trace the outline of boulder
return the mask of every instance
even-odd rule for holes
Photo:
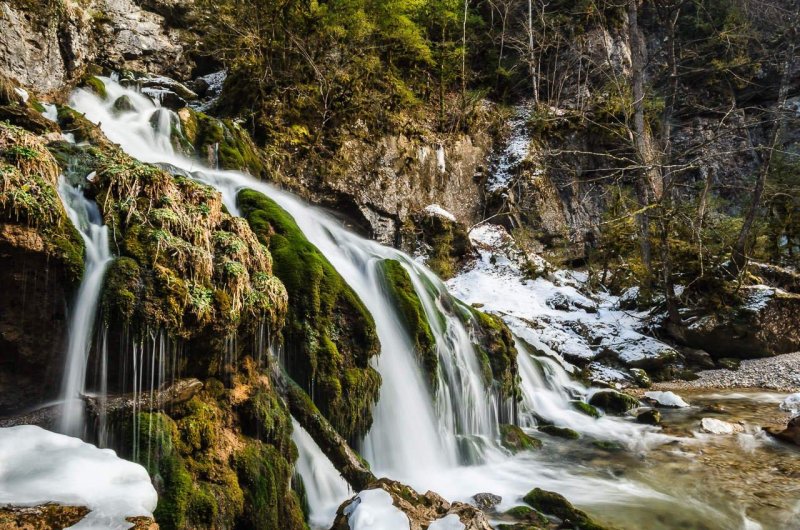
[[[638,406],[640,401],[630,395],[612,390],[601,390],[593,394],[590,399],[589,404],[602,409],[609,414],[621,415]]]
[[[789,420],[787,427],[782,430],[772,429],[767,431],[769,434],[778,439],[795,445],[800,446],[800,416],[797,416]]]
[[[601,415],[597,408],[583,401],[578,400],[574,400],[570,402],[570,403],[573,408],[579,412],[591,417],[595,418],[599,418]]]
[[[534,450],[542,447],[542,442],[537,438],[530,436],[517,426],[509,424],[500,424],[501,442],[504,447],[515,453],[524,450]]]
[[[502,497],[491,493],[479,493],[472,496],[472,499],[477,507],[483,511],[491,511],[502,501]]]
[[[546,434],[556,437],[575,440],[580,438],[580,434],[576,431],[572,429],[563,427],[559,427],[554,425],[543,425],[539,427],[540,431]]]
[[[648,388],[652,385],[652,381],[650,377],[647,372],[643,369],[639,368],[631,368],[630,371],[635,383],[642,388]]]
[[[659,425],[661,422],[661,414],[658,410],[654,409],[649,409],[636,415],[636,422],[649,425]]]
[[[567,528],[576,528],[580,530],[602,530],[603,527],[594,522],[586,513],[576,508],[563,496],[557,493],[535,488],[526,495],[523,500],[528,504],[537,510],[547,515],[552,515],[563,521],[562,527]]]
[[[730,357],[743,358],[766,357],[800,350],[800,295],[764,285],[742,287],[743,302],[736,306],[716,309],[711,313],[700,316],[683,325],[668,324],[667,330],[671,336],[689,348],[706,350],[714,359]]]

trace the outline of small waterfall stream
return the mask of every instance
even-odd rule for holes
[[[80,189],[69,185],[62,179],[59,184],[58,192],[73,224],[80,232],[85,244],[85,270],[69,325],[69,339],[64,375],[61,392],[63,405],[59,428],[62,433],[80,437],[83,433],[84,421],[83,417],[84,405],[81,395],[85,389],[88,357],[90,352],[92,335],[97,314],[97,308],[106,268],[112,259],[109,247],[107,227],[103,225],[102,219],[96,204],[86,198]]]
[[[360,448],[377,475],[391,476],[422,491],[433,490],[452,500],[466,500],[475,493],[487,491],[503,496],[502,509],[511,508],[533,486],[561,492],[581,507],[610,506],[642,511],[658,509],[666,517],[676,509],[703,515],[699,520],[720,517],[720,513],[694,500],[679,499],[632,478],[611,475],[603,468],[593,468],[563,447],[558,441],[546,444],[544,453],[525,452],[512,456],[498,444],[499,423],[510,417],[509,406],[484,384],[468,328],[443,284],[432,272],[401,252],[349,232],[338,220],[285,192],[239,172],[210,169],[194,160],[175,152],[169,135],[176,123],[173,114],[135,91],[104,77],[108,98],[104,100],[85,90],[76,90],[69,104],[103,129],[111,141],[119,143],[126,152],[142,161],[173,166],[218,189],[230,213],[237,214],[236,197],[239,190],[247,187],[266,194],[292,215],[304,234],[326,257],[362,299],[375,321],[383,352],[374,363],[383,380],[373,425]],[[617,418],[595,419],[575,411],[569,401],[588,398],[590,391],[571,380],[563,367],[551,359],[534,355],[519,341],[519,364],[523,397],[518,416],[522,427],[533,427],[539,417],[576,430],[591,439],[614,440],[638,451],[673,439],[651,428]],[[432,394],[413,352],[413,346],[382,283],[379,265],[385,259],[397,259],[408,271],[434,332],[440,364],[438,391]],[[330,523],[333,508],[349,494],[311,438],[296,425],[294,439],[301,454],[297,467],[306,484],[314,524],[323,527]],[[135,110],[119,113],[111,109],[116,98],[127,95]],[[70,385],[73,396],[81,381]]]

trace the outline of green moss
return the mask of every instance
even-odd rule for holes
[[[306,527],[300,500],[296,492],[286,486],[291,481],[292,465],[272,446],[255,441],[247,444],[245,448],[236,455],[235,462],[239,480],[245,492],[245,508],[240,527],[258,530],[267,530],[280,528],[289,529],[302,529]]]
[[[521,505],[510,508],[510,509],[503,513],[505,516],[522,521],[544,526],[548,525],[549,521],[543,514],[527,506]],[[532,526],[529,528],[539,528],[539,526]]]
[[[219,168],[246,171],[256,176],[267,178],[266,167],[257,147],[253,143],[248,134],[237,124],[231,120],[220,120],[191,109],[182,110],[180,114],[183,138],[193,147],[194,151],[203,155],[209,154],[209,149],[217,151]]]
[[[554,425],[539,425],[539,431],[555,437],[575,440],[580,438],[580,434],[572,429],[562,427],[558,427]]]
[[[470,248],[469,239],[464,229],[458,223],[437,215],[425,215],[418,220],[418,226],[420,231],[419,238],[430,249],[426,262],[427,266],[443,279],[451,278],[455,273],[459,264],[464,258]]]
[[[612,390],[601,390],[592,395],[589,401],[591,405],[602,409],[609,414],[623,414],[630,410],[639,406],[639,401],[630,395]]]
[[[564,497],[560,494],[543,490],[539,488],[535,488],[526,495],[523,500],[528,504],[534,508],[545,514],[557,517],[563,521],[568,521],[576,528],[580,530],[604,530],[601,526],[593,522],[589,516],[584,512],[576,508]]]
[[[595,407],[585,402],[576,400],[570,402],[571,406],[576,410],[591,417],[595,418],[599,418],[601,414]]]
[[[479,360],[485,368],[486,375],[490,375],[498,386],[502,397],[517,400],[520,396],[518,368],[516,360],[517,356],[517,351],[512,334],[500,317],[468,307],[471,317],[468,321],[473,327],[474,335],[477,341]]]
[[[378,396],[380,376],[369,364],[370,358],[378,353],[379,345],[373,319],[360,299],[322,254],[305,237],[293,219],[272,200],[253,190],[243,190],[238,197],[240,210],[261,242],[268,247],[274,261],[274,273],[285,284],[289,299],[289,308],[283,334],[288,359],[287,368],[290,375],[312,398],[321,411],[343,436],[352,439],[366,433],[372,421],[371,409]]]
[[[619,442],[603,440],[592,440],[592,445],[597,448],[609,452],[619,452],[624,451],[625,448]]]
[[[83,273],[84,263],[84,245],[81,236],[69,219],[59,197],[55,186],[60,170],[57,162],[39,139],[22,129],[0,121],[0,221],[23,225],[34,229],[41,238],[46,253],[62,264],[68,278],[77,284]]]
[[[107,93],[105,83],[96,76],[91,76],[83,80],[83,85],[87,88],[93,92],[99,97],[103,99],[107,99]]]
[[[140,267],[134,259],[122,257],[115,260],[109,267],[105,276],[102,300],[105,316],[112,318],[118,317],[124,321],[130,320],[134,313],[141,287],[140,274]]]
[[[438,357],[435,340],[421,301],[416,292],[409,274],[399,261],[393,260],[385,260],[380,263],[380,268],[385,285],[403,324],[414,341],[415,354],[427,373],[429,381],[433,388],[436,388],[438,381]]]
[[[535,450],[542,448],[542,441],[527,434],[519,427],[511,424],[500,424],[501,441],[502,445],[514,453],[525,450]]]

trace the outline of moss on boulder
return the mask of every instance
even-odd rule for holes
[[[516,401],[520,396],[518,367],[516,359],[517,351],[512,333],[500,317],[486,313],[470,307],[469,312],[471,316],[468,322],[471,326],[478,351],[481,356],[480,360],[484,367],[484,376],[488,383],[493,380],[498,387],[501,397]]]
[[[639,401],[635,398],[627,394],[613,390],[601,390],[591,396],[589,403],[594,406],[603,409],[606,413],[611,414],[621,415],[626,413],[630,410],[639,406]]]
[[[413,341],[415,354],[425,370],[432,388],[436,388],[438,381],[437,375],[439,363],[435,340],[422,303],[415,290],[409,274],[398,260],[385,260],[380,263],[380,268],[384,283],[402,322]]]
[[[591,417],[595,418],[599,418],[601,415],[597,408],[585,402],[576,400],[570,402],[571,406],[576,410]]]
[[[542,441],[527,434],[519,426],[508,424],[500,424],[501,441],[502,445],[514,453],[525,450],[535,450],[542,448]]]
[[[426,265],[443,279],[448,279],[455,275],[460,265],[472,252],[472,247],[465,227],[453,219],[434,213],[423,212],[414,218],[415,232],[415,246],[422,246],[427,252]]]
[[[572,429],[564,427],[560,427],[553,425],[539,425],[539,431],[552,436],[566,439],[570,439],[575,440],[580,438],[580,434],[576,431]]]
[[[560,519],[565,523],[579,530],[603,530],[603,527],[597,524],[584,512],[576,508],[564,497],[557,493],[535,488],[526,495],[523,500],[528,504],[537,510],[545,514],[554,516]]]
[[[373,319],[360,299],[322,254],[305,237],[291,216],[263,194],[250,190],[242,190],[238,197],[239,208],[262,243],[268,246],[274,260],[274,271],[286,287],[290,300],[283,336],[287,355],[286,367],[290,376],[310,395],[318,408],[342,435],[351,440],[366,433],[372,422],[372,406],[377,400],[381,377],[369,364],[370,358],[379,352],[379,344]]]
[[[237,123],[229,119],[220,120],[188,107],[181,109],[178,113],[180,120],[182,135],[186,143],[184,147],[188,147],[213,167],[217,165],[222,169],[238,170],[245,171],[255,176],[264,178],[268,177],[264,158],[246,131]]]

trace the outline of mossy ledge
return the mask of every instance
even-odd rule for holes
[[[224,210],[221,195],[210,187],[152,165],[137,161],[109,142],[98,128],[73,110],[63,107],[58,112],[60,124],[89,146],[76,146],[61,142],[50,146],[64,166],[72,168],[78,178],[94,172],[90,187],[110,232],[112,251],[119,257],[108,269],[102,301],[105,316],[111,323],[122,322],[138,331],[145,329],[164,329],[173,337],[188,340],[203,335],[227,336],[244,329],[252,332],[261,322],[268,322],[272,331],[281,328],[288,298],[282,284],[272,273],[272,259],[265,245],[260,242],[244,220],[230,215]]]
[[[439,365],[435,340],[421,301],[418,296],[408,273],[401,263],[396,260],[385,260],[380,263],[380,269],[385,286],[393,302],[401,321],[414,343],[414,350],[417,357],[427,375],[432,388],[436,389],[438,382],[437,374]]]
[[[268,246],[274,260],[274,271],[286,287],[289,301],[283,336],[286,353],[286,367],[290,376],[311,396],[315,404],[341,435],[351,441],[365,434],[372,423],[372,407],[377,400],[380,386],[380,376],[369,364],[370,357],[378,354],[380,347],[373,319],[360,299],[322,254],[305,237],[292,217],[265,195],[251,190],[242,190],[237,197],[240,210],[261,242]]]
[[[69,219],[56,189],[60,172],[59,165],[40,138],[7,122],[0,122],[0,224],[14,224],[31,233],[26,237],[16,237],[17,243],[35,247],[63,265],[69,279],[76,285],[82,276],[84,265],[84,246],[82,238]]]

